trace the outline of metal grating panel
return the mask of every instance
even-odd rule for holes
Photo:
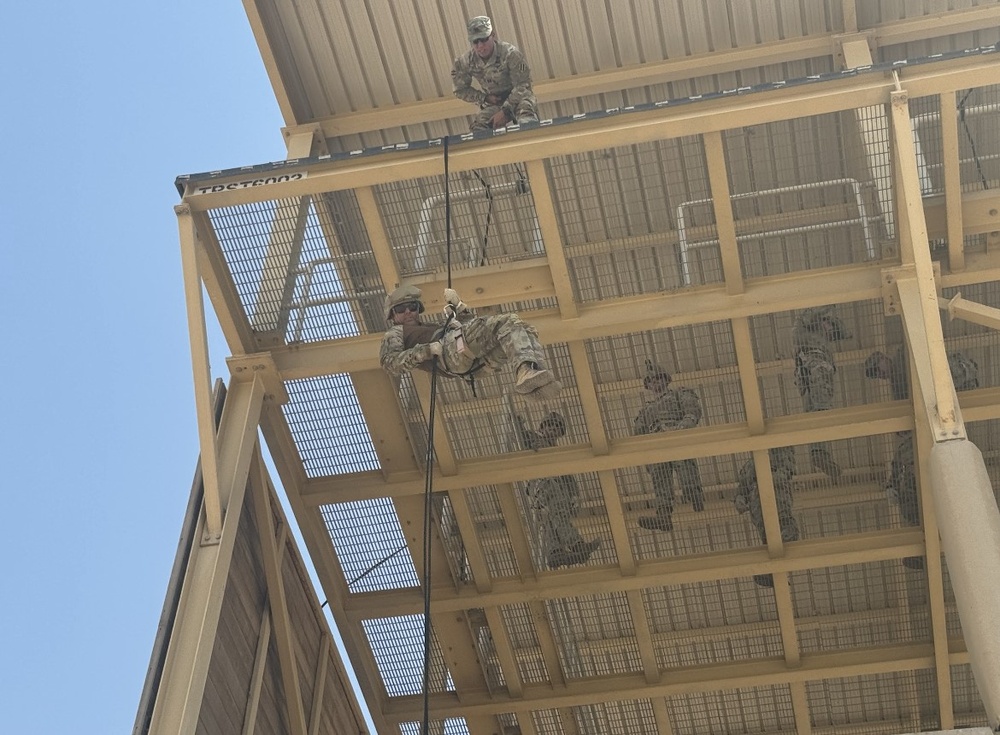
[[[681,271],[680,228],[698,228],[713,224],[712,213],[686,211],[685,203],[708,196],[708,177],[703,147],[698,137],[682,138],[554,158],[548,164],[561,236],[567,251],[576,298],[584,302],[676,289],[685,285]],[[694,257],[701,284],[721,280],[721,267],[715,259]]]
[[[363,592],[379,590],[411,588],[419,586],[419,579],[392,501],[387,498],[321,506],[321,513],[328,533],[332,541],[349,592]]]
[[[642,667],[632,619],[626,595],[620,593],[548,600],[546,604],[549,618],[557,638],[562,668],[568,678],[573,679],[639,672]]]
[[[288,342],[308,342],[384,331],[385,319],[382,310],[385,291],[365,225],[354,192],[330,192],[314,198],[305,226],[301,265],[293,272],[296,279],[294,295],[290,307]]]
[[[446,217],[451,216],[451,269],[455,271],[491,264],[544,256],[544,251],[529,180],[522,165],[516,164],[451,174],[447,193],[443,176],[376,186],[376,194],[384,223],[400,273],[405,276],[444,270],[449,262]]]
[[[732,209],[745,277],[756,277],[860,262],[881,258],[880,243],[887,238],[886,222],[892,211],[888,122],[887,112],[880,107],[796,119],[728,131],[725,139]],[[704,237],[688,241],[691,247],[717,247],[717,241]],[[711,207],[710,198],[692,206]]]
[[[956,720],[956,726],[965,727],[988,727],[988,722],[982,700],[975,682],[970,664],[950,665],[953,704]]]
[[[424,625],[424,615],[409,615],[405,616],[363,620],[362,626],[378,666],[386,692],[391,698],[423,693]],[[432,630],[430,638],[430,661],[427,691],[437,693],[454,690],[454,683],[446,667],[437,637]]]
[[[209,210],[208,215],[229,268],[247,320],[255,332],[289,342],[309,342],[381,331],[385,327],[381,308],[385,292],[353,193],[338,192],[318,196],[276,200]]]
[[[700,735],[706,732],[732,734],[754,732],[795,732],[795,722],[791,694],[787,686],[768,686],[672,696],[668,698],[668,710],[672,732],[678,735]]]
[[[620,701],[581,706],[574,709],[574,715],[581,732],[615,735],[656,735],[658,731],[655,717],[651,704],[648,700],[635,700],[631,701]]]
[[[643,597],[656,651],[658,668],[664,670],[709,663],[721,663],[775,657],[784,654],[772,595],[748,580],[738,579],[695,584],[687,584],[644,590]]]
[[[897,560],[816,569],[792,573],[789,578],[796,620],[805,622],[799,628],[800,645],[804,651],[819,651],[902,642],[929,641],[931,636],[929,603],[925,571],[903,567]]]
[[[468,735],[469,729],[467,724],[464,718],[448,718],[444,720],[436,719],[429,720],[427,724],[427,730],[423,730],[424,724],[422,721],[401,723],[399,727],[399,731],[401,735],[420,735],[425,732],[433,733],[441,735]]]
[[[517,662],[519,678],[527,684],[549,682],[550,678],[540,647],[535,625],[548,625],[544,618],[536,618],[528,604],[520,604],[501,606],[501,612],[514,655]]]
[[[850,733],[881,735],[888,733],[915,732],[940,729],[940,723],[936,710],[936,688],[934,672],[917,670],[806,682],[806,688],[813,728],[850,726]]]
[[[498,495],[498,489],[493,486],[480,486],[466,490],[466,496],[477,531],[478,541],[483,548],[490,578],[516,577],[520,574],[516,557],[512,548],[507,530],[508,519],[504,515]],[[510,492],[505,487],[499,492]]]
[[[320,377],[288,381],[284,384],[290,399],[281,408],[290,430],[307,476],[316,477],[380,469],[380,463],[359,404],[350,374],[337,374]]]

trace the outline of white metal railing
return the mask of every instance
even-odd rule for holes
[[[863,198],[861,182],[850,177],[832,180],[802,184],[731,195],[730,201],[779,194],[836,186],[848,186],[852,189],[858,213],[858,217],[808,225],[802,225],[736,236],[737,243],[768,237],[824,230],[839,227],[860,224],[863,229],[867,257],[873,261],[877,256],[875,237],[871,230],[871,223],[882,218],[869,215]],[[680,250],[681,269],[683,285],[691,285],[689,250],[705,247],[719,243],[719,238],[693,241],[687,240],[686,224],[684,211],[686,207],[714,202],[712,198],[685,201],[677,206],[677,222]]]

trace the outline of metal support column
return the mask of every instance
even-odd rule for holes
[[[1000,730],[1000,629],[996,617],[1000,607],[1000,587],[993,581],[1000,577],[1000,515],[980,449],[967,440],[936,442],[929,453],[934,503],[940,534],[975,679],[991,728]]]

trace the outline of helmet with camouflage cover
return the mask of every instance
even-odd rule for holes
[[[769,451],[769,462],[772,473],[784,469],[794,475],[796,464],[794,448],[790,446],[772,448]]]
[[[539,432],[547,436],[555,438],[565,436],[567,429],[566,422],[563,416],[559,413],[555,411],[551,411],[540,423],[538,428]]]
[[[493,27],[491,19],[487,16],[478,16],[469,20],[467,25],[468,37],[469,42],[473,43],[477,40],[488,38],[493,32]]]
[[[392,309],[398,305],[410,302],[415,302],[419,304],[418,313],[423,313],[425,309],[421,299],[422,293],[418,287],[411,285],[405,285],[397,288],[386,296],[383,311],[387,321],[392,322]]]
[[[947,354],[948,361],[951,374],[956,391],[963,391],[973,389],[979,387],[978,374],[978,364],[958,350]]]
[[[650,390],[650,387],[654,380],[660,379],[664,380],[665,385],[671,383],[672,377],[669,371],[647,359],[645,362],[646,366],[646,373],[643,380],[643,385],[645,389]]]
[[[864,364],[864,368],[865,376],[870,379],[887,378],[890,376],[891,360],[886,354],[880,351],[875,351],[869,355]]]
[[[825,305],[827,306],[810,307],[803,310],[799,313],[796,323],[810,332],[823,331],[827,340],[832,342],[852,338],[852,333],[847,330],[842,320],[833,313],[834,305]]]

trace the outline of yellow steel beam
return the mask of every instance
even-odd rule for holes
[[[391,292],[395,287],[400,285],[401,280],[384,223],[378,207],[373,187],[359,187],[355,191],[360,213],[372,247],[373,253],[382,282],[385,286],[387,292]]]
[[[910,352],[920,369],[926,354],[929,364],[931,382],[920,384],[926,403],[933,401],[933,409],[941,428],[949,432],[956,427],[958,420],[953,387],[943,346],[943,335],[937,303],[936,289],[923,210],[907,92],[898,91],[891,94],[891,113],[892,129],[900,176],[897,187],[901,194],[902,216],[900,226],[909,233],[911,252],[902,252],[903,264],[913,263],[914,277],[906,281],[912,285],[908,298],[904,296],[903,285],[898,280],[904,323],[907,329]],[[926,342],[913,344],[914,327],[921,327],[926,333]]]
[[[313,200],[312,195],[276,201],[271,215],[270,230],[252,320],[254,332],[266,335],[270,342],[281,345],[284,341],[296,279],[295,269],[299,264],[308,216]],[[287,159],[308,158],[319,142],[313,130],[307,129],[287,139]],[[321,147],[325,153],[325,140]]]
[[[585,343],[581,341],[573,341],[568,343],[568,347],[571,361],[590,442],[595,454],[606,454],[609,449],[609,441],[603,422],[597,389],[587,355]]]
[[[868,436],[910,429],[913,424],[911,409],[900,401],[832,410],[810,414],[800,414],[770,419],[767,434],[749,436],[745,426],[740,424],[698,427],[690,430],[624,438],[616,441],[607,455],[594,455],[588,447],[567,447],[548,450],[542,455],[525,452],[517,453],[517,463],[512,462],[510,456],[491,457],[462,461],[455,475],[435,475],[434,486],[436,491],[512,482],[556,475],[606,471],[643,465],[655,461],[668,461],[744,452],[812,442]],[[301,489],[302,499],[310,505],[421,493],[424,485],[423,472],[393,473],[386,481],[379,473],[357,473],[309,480]],[[991,417],[1000,413],[1000,406],[979,405],[971,391],[962,398],[978,406],[979,417]],[[996,395],[995,389],[981,389],[985,401]]]
[[[960,150],[958,136],[958,113],[956,109],[956,96],[954,91],[940,94],[938,101],[940,114],[942,148],[943,180],[945,202],[948,251],[948,265],[951,271],[960,271],[965,268],[964,245],[964,234],[960,164]]]
[[[253,667],[249,686],[249,690],[241,735],[254,735],[255,731],[262,687],[271,635],[271,622],[269,608],[265,606],[261,618]]]
[[[194,542],[185,575],[177,616],[173,628],[149,730],[150,735],[195,731],[200,714],[238,530],[245,494],[252,450],[256,439],[256,416],[262,402],[263,387],[259,379],[249,383],[236,383],[229,389],[219,432],[222,445],[219,452],[220,484],[219,497],[222,522],[216,542],[205,545]],[[198,523],[199,539],[206,535],[205,516]],[[252,438],[246,434],[251,423],[254,427]]]
[[[950,299],[939,298],[939,307],[948,313],[949,321],[957,318],[996,330],[1000,330],[1000,309],[970,301],[965,299],[959,293]]]
[[[538,329],[544,343],[579,341],[622,333],[720,321],[820,305],[882,298],[882,263],[877,262],[749,280],[746,293],[731,296],[720,286],[623,298],[609,304],[581,305],[579,318],[563,321],[552,310],[535,312],[525,316]],[[274,348],[271,353],[283,379],[290,380],[340,373],[379,369],[378,356],[381,334]],[[1000,254],[969,254],[969,267],[960,274],[943,274],[940,287],[961,286],[1000,279]],[[490,279],[485,278],[479,287],[489,290]],[[504,303],[491,298],[488,303]]]
[[[648,684],[654,684],[660,682],[661,674],[657,660],[649,618],[646,609],[641,590],[627,590],[626,595],[629,610],[633,624],[635,638],[642,664],[645,679]]]
[[[586,568],[546,575],[534,580],[497,580],[491,593],[483,595],[470,589],[454,590],[436,588],[431,606],[435,612],[452,612],[490,605],[502,605],[596,594],[609,594],[655,586],[673,585],[745,577],[763,573],[798,571],[817,567],[834,566],[899,558],[923,553],[923,535],[919,529],[900,529],[803,540],[788,548],[784,557],[772,560],[764,549],[758,548],[687,555],[666,560],[644,561],[634,575],[623,576],[617,568]],[[353,620],[416,613],[422,603],[409,591],[381,591],[353,595],[343,603],[343,611]]]
[[[190,210],[185,204],[174,207],[177,215],[181,247],[184,288],[194,383],[195,403],[204,491],[204,509],[205,515],[204,540],[217,542],[221,535],[222,520],[216,427],[212,408],[211,381],[206,317],[197,252],[199,248],[198,235]]]
[[[723,690],[772,686],[837,678],[843,678],[929,668],[933,659],[930,644],[910,644],[867,648],[842,652],[814,653],[803,656],[802,666],[791,670],[781,661],[759,660],[691,667],[665,672],[660,683],[648,685],[641,674],[573,682],[564,689],[554,689],[548,685],[526,685],[523,699],[518,700],[489,696],[483,693],[460,703],[451,695],[432,695],[430,707],[435,717],[460,716],[479,711],[494,713],[520,712],[557,707],[567,707]],[[422,705],[419,697],[404,697],[392,701],[386,709],[387,719],[399,722],[412,720]]]
[[[498,658],[510,696],[517,698],[523,695],[523,683],[515,655],[513,643],[508,632],[499,607],[492,606],[484,609],[485,614],[491,635],[494,641]]]
[[[258,445],[253,458],[255,472],[249,481],[251,497],[254,507],[261,550],[262,563],[267,590],[267,599],[273,625],[286,712],[291,735],[307,735],[307,726],[301,688],[299,682],[299,669],[296,657],[296,644],[289,615],[281,569],[287,526],[283,526],[277,538],[271,505],[268,480],[262,454]]]
[[[941,544],[931,488],[929,454],[933,442],[927,421],[918,420],[914,433],[916,468],[919,485],[921,516],[925,537],[925,568],[927,573],[931,632],[933,641],[940,727],[945,730],[954,727],[955,717],[953,702],[951,669],[948,654],[948,638],[946,604],[943,577]],[[911,374],[911,385],[917,386],[916,382]]]
[[[573,318],[577,316],[577,304],[574,298],[572,286],[550,185],[544,161],[536,160],[526,162],[526,167],[539,228],[544,244],[548,262],[552,275],[552,279],[558,302],[558,307],[563,318]]]
[[[568,126],[544,127],[488,140],[466,142],[450,151],[449,167],[454,173],[605,149],[610,145],[623,146],[730,129],[735,118],[744,126],[760,125],[779,120],[830,113],[884,102],[894,87],[893,81],[877,74],[867,74],[810,85],[707,101],[576,122]],[[263,185],[250,185],[261,177],[243,174],[206,181],[190,181],[183,196],[194,212],[231,205],[364,187],[384,183],[440,175],[440,154],[437,150],[417,149],[314,163],[297,170],[288,168],[282,181]],[[991,56],[957,59],[906,69],[906,90],[914,97],[932,95],[996,83],[996,62]]]
[[[726,291],[729,295],[742,293],[745,289],[735,225],[732,208],[724,148],[720,130],[703,133],[702,138],[708,171]]]
[[[597,473],[603,500],[607,513],[607,519],[610,526],[614,545],[619,566],[623,574],[634,574],[636,569],[636,560],[631,548],[628,527],[626,523],[626,517],[615,477],[613,471],[601,471]]]

